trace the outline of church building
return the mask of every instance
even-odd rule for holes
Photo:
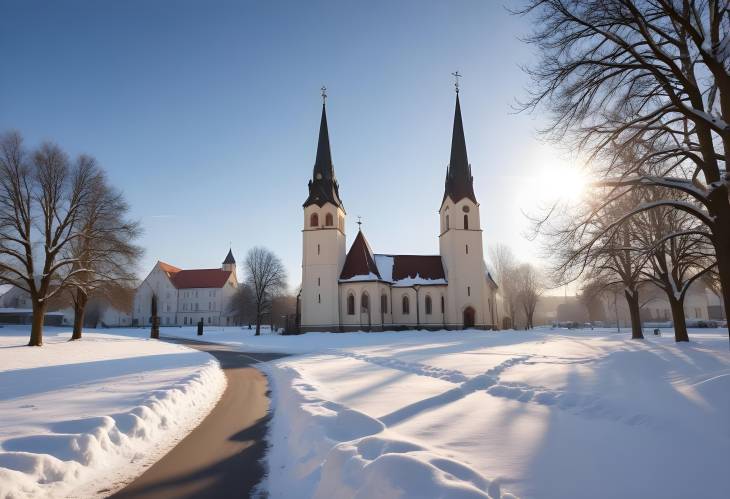
[[[382,330],[408,328],[443,329],[494,329],[499,323],[497,300],[499,291],[484,262],[479,206],[473,187],[473,177],[468,159],[457,84],[450,162],[447,168],[444,193],[440,206],[439,255],[395,255],[374,253],[363,232],[359,230],[350,249],[346,251],[345,212],[331,157],[325,102],[323,102],[316,159],[309,185],[309,195],[304,203],[302,281],[300,300],[300,328],[304,331],[331,331]]]

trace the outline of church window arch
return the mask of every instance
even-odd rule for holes
[[[319,225],[319,221],[318,214],[316,213],[312,213],[310,217],[310,227],[318,227]]]
[[[317,246],[317,255],[320,255],[321,247],[319,243]]]
[[[471,296],[470,293],[470,286],[468,286],[467,289],[467,295],[470,296]]]
[[[384,313],[388,313],[388,309],[387,296],[386,294],[382,294],[381,297],[381,313],[386,314]]]
[[[402,312],[405,316],[410,314],[410,303],[408,295],[404,295],[402,299]]]
[[[432,314],[432,300],[430,295],[426,295],[425,300],[425,312],[428,316]]]
[[[367,292],[366,292],[361,295],[361,313],[368,313],[369,309],[369,296]]]
[[[348,315],[354,315],[355,313],[355,298],[353,294],[349,292],[347,299],[347,311]]]
[[[334,225],[334,221],[333,216],[331,213],[327,213],[325,217],[325,225],[328,226],[332,226]]]
[[[469,247],[467,243],[465,246],[465,251],[467,255],[469,252]]]
[[[464,229],[467,230],[469,229],[469,219],[467,214],[464,214]]]
[[[441,309],[441,313],[444,314],[445,310],[445,299],[443,295],[442,295],[440,299]]]

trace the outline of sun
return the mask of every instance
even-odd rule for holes
[[[551,162],[541,166],[537,179],[536,187],[539,198],[545,201],[574,202],[579,201],[585,192],[588,183],[585,173],[580,170],[577,166],[558,162]]]

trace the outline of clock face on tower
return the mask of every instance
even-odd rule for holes
[[[322,179],[322,175],[321,173],[317,173],[315,176],[316,179],[318,180]]]

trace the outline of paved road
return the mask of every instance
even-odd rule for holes
[[[282,357],[282,354],[260,353],[250,354],[228,350],[225,346],[178,339],[165,338],[165,340],[184,344],[210,353],[217,358],[227,377],[228,385],[220,400],[208,416],[186,437],[167,454],[128,486],[111,497],[116,498],[226,498],[249,497],[251,492],[263,477],[264,469],[260,462],[265,450],[265,438],[269,404],[267,382],[263,374],[253,366],[259,361],[266,361]]]

